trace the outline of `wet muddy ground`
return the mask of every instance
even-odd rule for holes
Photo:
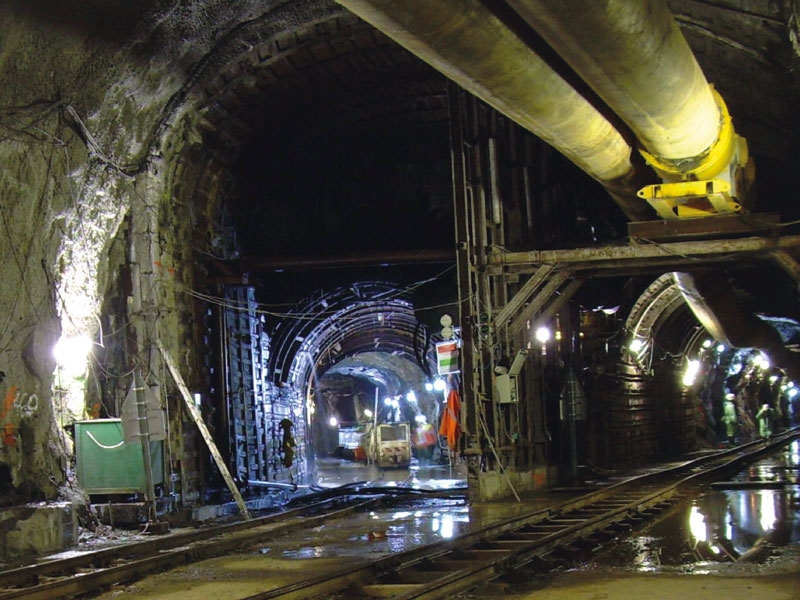
[[[800,595],[800,443],[794,441],[783,454],[755,464],[728,482],[718,482],[671,510],[660,519],[628,536],[608,544],[590,558],[549,574],[534,574],[508,585],[491,585],[457,598],[504,598],[508,600],[597,600],[601,599],[638,600],[669,600],[681,598],[696,600],[797,600]]]
[[[794,444],[781,456],[758,463],[732,481],[705,488],[652,523],[623,538],[606,543],[599,551],[548,574],[530,569],[510,582],[495,582],[454,598],[478,598],[588,600],[610,599],[653,600],[688,598],[695,600],[784,600],[800,598],[800,445]],[[456,495],[452,499],[403,499],[389,509],[356,515],[303,532],[271,540],[238,555],[210,560],[109,590],[99,598],[129,597],[165,600],[196,599],[233,600],[297,581],[341,565],[342,558],[365,560],[385,556],[424,544],[451,538],[470,529],[532,508],[516,502],[470,505]],[[462,485],[448,473],[412,469],[408,472],[389,472],[378,474],[383,485],[412,485],[431,488]],[[328,470],[328,486],[361,479],[365,474],[346,467]]]

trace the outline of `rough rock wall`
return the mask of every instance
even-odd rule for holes
[[[174,231],[158,231],[158,217],[147,216],[171,197],[164,190],[168,169],[159,156],[160,145],[183,109],[193,70],[213,48],[216,41],[240,23],[267,9],[270,3],[184,2],[157,1],[132,3],[34,0],[3,7],[0,25],[0,258],[0,369],[5,375],[0,390],[3,436],[0,445],[0,485],[5,492],[16,492],[20,500],[56,497],[67,480],[70,443],[61,426],[82,415],[81,398],[68,398],[86,385],[86,370],[67,381],[56,380],[52,349],[61,334],[88,333],[98,349],[103,345],[98,316],[109,283],[113,283],[120,265],[109,261],[109,250],[122,221],[137,206],[149,214],[140,217],[138,233],[154,241],[146,258],[152,259],[161,239],[176,235]],[[158,265],[148,264],[143,281],[159,286]],[[174,302],[158,309],[177,323]],[[167,293],[147,289],[153,303]],[[180,248],[183,242],[173,239],[169,244]],[[138,247],[129,258],[136,264]],[[184,341],[176,333],[171,340]]]

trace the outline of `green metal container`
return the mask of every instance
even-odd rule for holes
[[[76,465],[79,485],[87,494],[107,494],[144,493],[146,486],[142,445],[137,442],[125,442],[123,436],[123,428],[121,419],[96,419],[98,420],[75,421]],[[163,441],[151,441],[150,445],[153,479],[154,484],[164,483]]]

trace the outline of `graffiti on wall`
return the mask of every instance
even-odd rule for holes
[[[3,425],[1,431],[4,445],[11,447],[16,447],[17,443],[16,426],[13,421],[32,416],[38,410],[39,402],[38,394],[29,394],[21,391],[15,386],[11,386],[6,393],[0,412],[0,421]]]

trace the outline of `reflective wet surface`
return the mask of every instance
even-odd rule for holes
[[[629,568],[643,572],[672,568],[695,572],[715,563],[742,562],[762,563],[784,551],[795,552],[800,542],[800,485],[798,481],[798,463],[800,459],[800,442],[794,441],[782,454],[756,463],[729,481],[716,483],[693,499],[674,508],[663,519],[629,537],[598,558],[596,564]]]
[[[406,510],[402,507],[384,511],[374,511],[360,515],[354,515],[343,522],[330,526],[324,525],[304,533],[302,538],[295,536],[291,539],[277,540],[256,549],[258,553],[289,559],[304,558],[353,557],[375,558],[404,551],[418,546],[452,538],[464,532],[469,526],[469,508],[460,501],[434,500],[409,506]]]
[[[800,486],[797,482],[800,444],[794,443],[780,456],[759,462],[728,482],[703,489],[697,495],[664,514],[657,522],[610,543],[585,561],[551,573],[529,573],[511,586],[489,584],[479,592],[481,597],[510,599],[581,599],[607,598],[656,600],[687,597],[699,600],[726,598],[749,598],[784,600],[795,598],[800,576]],[[318,489],[357,482],[441,492],[450,488],[456,493],[429,498],[398,495],[390,506],[349,516],[306,531],[278,536],[237,555],[208,560],[109,591],[103,598],[120,596],[154,599],[200,598],[233,599],[296,582],[341,565],[343,560],[378,558],[447,539],[492,522],[535,509],[536,501],[469,504],[459,490],[465,482],[463,475],[446,464],[395,470],[379,470],[371,466],[332,462],[321,466]],[[454,600],[475,597],[472,593],[454,596]]]
[[[415,458],[409,468],[380,468],[373,464],[367,464],[340,459],[328,458],[316,460],[317,482],[320,487],[330,488],[360,482],[370,483],[376,485],[400,485],[422,489],[451,489],[466,486],[466,472],[463,464],[443,462],[420,466]]]

